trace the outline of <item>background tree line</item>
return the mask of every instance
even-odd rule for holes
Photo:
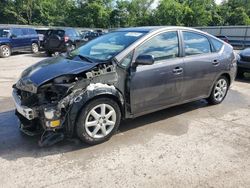
[[[99,27],[104,28],[133,26],[156,25],[172,25],[195,26],[228,25],[245,25],[250,24],[250,0],[225,0],[219,5],[215,3],[215,0],[160,0],[159,2],[156,0],[0,0],[0,24],[30,24],[37,25],[60,26],[85,27]]]

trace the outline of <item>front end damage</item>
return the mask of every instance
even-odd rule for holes
[[[90,99],[96,96],[104,94],[111,94],[117,97],[122,103],[122,97],[118,90],[114,86],[118,80],[115,63],[106,63],[98,64],[93,68],[78,74],[72,74],[62,75],[51,80],[50,80],[38,87],[34,85],[29,81],[20,79],[13,87],[13,97],[16,108],[16,114],[20,121],[20,129],[26,134],[31,136],[41,134],[41,138],[39,142],[40,146],[46,146],[51,145],[62,140],[65,136],[70,137],[74,135],[74,125],[77,118],[77,115],[84,104]]]

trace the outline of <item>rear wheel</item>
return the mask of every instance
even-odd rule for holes
[[[211,104],[219,104],[223,101],[227,94],[229,86],[229,82],[227,78],[225,76],[221,76],[215,83],[212,91],[209,98],[206,100]]]
[[[101,98],[94,100],[87,104],[82,110],[78,119],[77,124],[76,131],[79,138],[83,141],[87,143],[92,145],[101,143],[108,140],[116,131],[120,123],[121,116],[120,109],[117,103],[114,101],[108,98]]]
[[[11,54],[11,50],[9,46],[7,45],[4,45],[0,46],[0,57],[1,57],[5,58],[10,56]]]
[[[38,53],[39,51],[39,47],[37,43],[32,43],[32,52],[34,53]]]

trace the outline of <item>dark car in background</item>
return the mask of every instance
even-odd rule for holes
[[[94,31],[90,31],[82,32],[82,34],[83,38],[87,41],[90,41],[98,37],[103,35],[104,33],[105,35],[105,32],[101,30],[96,30]]]
[[[118,129],[121,119],[133,118],[169,107],[205,98],[210,104],[218,104],[223,101],[231,84],[234,80],[237,66],[237,59],[232,46],[206,33],[193,29],[182,27],[140,27],[138,28],[124,28],[101,36],[66,54],[44,60],[24,70],[19,80],[13,87],[13,96],[21,126],[21,130],[27,133],[40,129],[42,134],[40,142],[41,146],[49,145],[64,138],[76,135],[83,141],[89,144],[97,144],[108,140]]]
[[[61,28],[57,29],[50,29],[46,32],[44,41],[43,45],[44,49],[48,55],[51,55],[56,52],[68,52],[73,50],[76,48],[77,48],[86,42],[86,40],[84,40],[77,30],[73,28]]]
[[[244,73],[246,72],[250,73],[250,48],[248,48],[240,52],[239,56],[238,57],[238,68],[237,75],[239,78],[243,78],[244,77]]]
[[[37,33],[34,29],[30,28],[0,28],[0,57],[8,57],[14,52],[26,51],[30,51],[36,54],[39,50],[39,38]]]

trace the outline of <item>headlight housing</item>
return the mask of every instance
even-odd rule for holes
[[[22,78],[21,79],[20,78],[16,84],[16,87],[21,90],[22,90],[33,93],[37,93],[37,87],[30,79],[26,79]]]

